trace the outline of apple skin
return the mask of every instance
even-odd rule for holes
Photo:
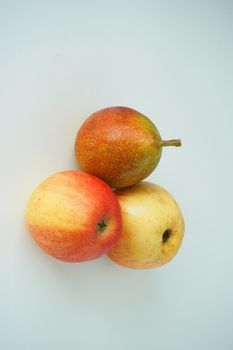
[[[94,113],[86,120],[77,133],[75,143],[75,155],[80,168],[89,173],[96,176],[106,182],[113,188],[123,188],[133,185],[147,177],[155,168],[159,162],[162,152],[161,143],[161,138],[159,132],[153,123],[143,114],[131,108],[120,106],[105,108]]]
[[[122,234],[116,245],[112,248],[108,254],[111,260],[125,267],[139,269],[153,268],[161,266],[169,262],[176,254],[181,244],[184,233],[184,220],[180,209],[174,198],[165,190],[157,185],[147,182],[143,182],[125,189],[114,191],[117,195],[121,208],[122,214]]]
[[[121,213],[120,207],[116,197],[111,188],[101,180],[89,174],[76,171],[65,171],[55,174],[49,177],[36,188],[30,197],[26,211],[26,222],[29,230],[32,236],[41,248],[47,253],[57,259],[67,262],[80,262],[94,259],[108,252],[120,237],[122,224]]]

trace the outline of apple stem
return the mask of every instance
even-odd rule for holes
[[[107,225],[104,220],[101,220],[97,225],[97,231],[101,233],[104,232],[107,226]]]
[[[168,229],[164,231],[162,238],[162,242],[165,244],[168,240],[170,237],[172,233],[171,229]]]
[[[181,144],[181,139],[174,139],[170,140],[161,140],[160,144],[162,147],[167,146],[172,146],[179,147],[183,144]]]

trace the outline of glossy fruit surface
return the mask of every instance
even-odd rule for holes
[[[176,255],[180,247],[184,233],[184,221],[182,213],[175,199],[164,189],[157,185],[147,182],[142,182],[134,186],[121,190],[116,191],[117,196],[121,206],[123,227],[122,228],[122,235],[108,255],[115,262],[123,266],[131,268],[140,269],[158,267],[167,263]]]
[[[119,204],[115,195],[110,187],[105,183],[99,179],[91,175],[77,171],[65,171],[53,175],[49,177],[38,186],[33,192],[29,200],[26,212],[26,222],[32,236],[41,248],[50,255],[60,260],[70,262],[76,262],[94,259],[108,252],[120,237],[121,231],[121,213]]]

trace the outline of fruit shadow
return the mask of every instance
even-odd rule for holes
[[[32,273],[34,279],[44,283],[44,289],[51,290],[56,289],[57,293],[56,300],[67,303],[67,307],[74,312],[78,312],[80,305],[90,314],[94,314],[101,319],[105,319],[115,328],[126,329],[131,326],[132,320],[137,320],[140,314],[140,322],[146,324],[149,318],[155,314],[159,315],[162,311],[160,301],[163,297],[162,285],[159,281],[160,277],[159,271],[155,269],[143,270],[135,270],[122,267],[114,263],[106,256],[88,262],[80,263],[65,263],[57,260],[45,254],[32,239],[25,229],[21,241],[21,248],[25,265],[30,264],[29,280]]]
[[[59,279],[61,285],[65,285],[64,292],[69,294],[73,298],[74,302],[78,299],[89,308],[102,316],[105,314],[109,321],[120,320],[123,314],[130,319],[135,315],[136,318],[139,313],[141,318],[148,319],[148,312],[151,312],[151,303],[153,303],[153,309],[160,308],[158,301],[161,299],[159,294],[163,292],[158,288],[158,280],[155,271],[150,270],[134,270],[121,267],[113,263],[106,255],[100,258],[89,262],[74,264],[66,264],[53,261],[53,269]]]

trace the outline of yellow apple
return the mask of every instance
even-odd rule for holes
[[[147,182],[142,182],[138,184],[115,192],[118,198],[121,207],[123,224],[122,235],[115,245],[108,254],[111,260],[125,267],[138,269],[158,267],[167,263],[175,256],[181,244],[184,233],[184,220],[180,209],[174,198],[164,189],[157,185]]]

